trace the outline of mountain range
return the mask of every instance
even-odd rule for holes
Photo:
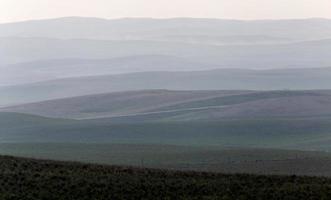
[[[120,74],[127,73],[153,71],[189,71],[219,69],[277,69],[330,67],[331,37],[331,20],[325,19],[277,20],[258,20],[246,21],[234,20],[179,18],[169,19],[150,19],[146,18],[136,19],[116,19],[110,20],[94,18],[67,17],[55,19],[27,21],[14,23],[0,24],[0,86],[21,84],[73,77]]]
[[[315,18],[311,19],[283,20],[253,20],[249,21],[241,20],[211,19],[187,18],[160,19],[142,18],[106,19],[79,17],[65,17],[56,19],[36,20],[3,24],[0,25],[0,37],[12,36],[25,37],[42,37],[66,39],[77,39],[120,40],[161,40],[172,41],[184,38],[193,42],[203,43],[206,40],[222,40],[226,39],[225,43],[230,43],[244,41],[255,43],[261,41],[279,42],[305,40],[312,40],[329,38],[331,33],[331,20]]]
[[[178,18],[172,19],[121,19],[111,20],[92,18],[69,17],[57,19],[38,20],[4,24],[0,25],[0,142],[29,144],[33,147],[34,143],[80,144],[173,145],[188,146],[219,147],[272,148],[329,151],[331,142],[331,20],[325,19],[281,20],[258,20],[252,21]]]

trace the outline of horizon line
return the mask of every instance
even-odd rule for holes
[[[239,19],[233,18],[222,18],[202,17],[166,17],[162,18],[156,17],[123,17],[105,18],[101,17],[85,16],[78,16],[72,15],[74,16],[49,17],[51,18],[40,18],[32,19],[20,20],[9,22],[0,22],[0,25],[9,24],[22,23],[26,22],[41,21],[54,20],[74,18],[81,19],[92,19],[109,21],[116,20],[136,20],[134,19],[140,20],[138,19],[145,20],[166,20],[187,19],[191,19],[210,20],[215,20],[236,21],[241,21],[245,22],[256,21],[281,21],[302,20],[331,20],[331,18],[321,17],[317,17],[297,18],[275,18],[255,19],[243,19],[237,18]]]

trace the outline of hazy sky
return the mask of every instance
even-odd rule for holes
[[[0,22],[10,22],[31,19],[51,18],[67,16],[80,16],[110,18],[131,17],[148,17],[159,18],[182,17],[228,18],[237,19],[265,19],[296,18],[307,18],[316,17],[331,18],[331,0],[0,0]]]

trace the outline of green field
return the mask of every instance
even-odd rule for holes
[[[279,119],[246,119],[211,121],[163,122],[151,122],[145,123],[131,122],[121,123],[107,119],[103,120],[69,120],[48,118],[22,114],[12,113],[0,113],[0,137],[2,143],[92,143],[105,143],[144,144],[203,146],[238,147],[275,148],[309,150],[319,150],[326,151],[330,150],[331,126],[331,120],[327,118]]]
[[[95,95],[48,101],[8,108],[36,114],[26,114],[13,112],[0,112],[0,154],[27,157],[94,163],[139,166],[157,168],[233,173],[288,174],[330,176],[331,172],[330,156],[327,152],[331,151],[331,111],[329,105],[331,105],[330,91],[315,90],[309,91],[266,91],[262,92],[254,91],[186,91],[148,90]],[[74,119],[56,118],[53,116],[94,116],[92,119]],[[98,118],[104,114],[116,115],[112,117]],[[35,115],[39,114],[52,115],[54,118]],[[208,93],[208,97],[203,96]]]
[[[0,154],[26,157],[83,162],[88,163],[93,163],[117,165],[134,166],[153,168],[158,168],[182,170],[190,170],[229,173],[244,173],[267,174],[288,174],[320,176],[331,176],[331,154],[325,152],[303,151],[268,149],[227,148],[213,147],[199,147],[185,146],[163,145],[144,145],[122,144],[107,144],[43,143],[2,143],[0,146]]]

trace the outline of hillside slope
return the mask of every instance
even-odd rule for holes
[[[148,41],[144,40],[125,40],[121,41],[103,40],[94,40],[74,39],[68,40],[48,38],[4,37],[0,37],[0,47],[2,64],[13,64],[21,62],[27,62],[39,60],[61,59],[68,58],[93,59],[110,59],[118,57],[122,57],[144,55],[153,55],[174,56],[194,62],[209,64],[218,66],[222,68],[266,69],[275,68],[291,68],[300,67],[304,68],[327,67],[331,65],[330,57],[331,39],[326,39],[309,42],[302,42],[287,44],[257,45],[216,45],[194,44],[179,42]]]
[[[216,121],[222,119],[272,118],[279,117],[277,118],[327,117],[331,117],[331,90],[281,91],[179,91],[157,90],[145,90],[141,91],[122,92],[93,95],[62,99],[19,105],[0,109],[3,112],[11,112],[24,113],[48,117],[80,119],[109,118],[109,121],[147,121],[145,122],[154,121]]]
[[[163,144],[184,145],[207,146],[213,145],[227,147],[253,147],[276,148],[292,148],[306,150],[330,150],[331,126],[330,118],[278,119],[241,119],[235,120],[201,121],[163,122],[149,122],[139,123],[139,120],[127,121],[120,121],[106,119],[90,120],[63,120],[26,115],[15,113],[1,113],[0,118],[0,137],[2,142],[17,143],[107,143],[146,144]]]
[[[153,111],[164,110],[161,108],[173,107],[179,104],[193,102],[201,100],[205,100],[216,97],[221,97],[225,96],[250,93],[250,91],[181,91],[159,90],[143,90],[141,91],[133,91],[109,93],[84,96],[40,102],[9,107],[0,109],[0,111],[24,113],[38,115],[49,117],[70,118],[80,119],[85,118],[96,118],[128,115]]]
[[[331,68],[319,68],[317,69],[266,70],[233,70],[227,69],[206,71],[184,72],[148,72],[114,75],[96,76],[69,78],[14,86],[0,87],[0,106],[27,103],[55,99],[94,94],[120,91],[158,89],[179,90],[281,90],[286,89],[299,90],[330,89],[331,81]]]
[[[138,55],[134,56],[118,57],[110,59],[90,59],[68,58],[45,60],[40,60],[27,62],[23,62],[9,65],[0,64],[0,85],[14,85],[28,83],[45,81],[55,79],[88,76],[107,75],[138,72],[149,71],[197,71],[214,69],[218,68],[218,65],[212,65],[189,61],[186,59],[174,56],[154,55]]]

